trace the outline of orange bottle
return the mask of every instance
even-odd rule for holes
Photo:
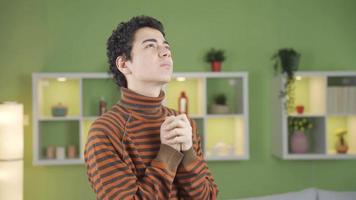
[[[99,104],[99,115],[100,115],[104,114],[107,110],[107,104],[104,98],[105,97],[101,97]]]
[[[188,114],[188,97],[186,95],[185,91],[182,91],[179,98],[178,103],[178,111],[179,113],[183,113]]]

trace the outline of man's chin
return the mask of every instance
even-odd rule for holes
[[[172,74],[167,75],[169,74],[162,76],[161,75],[160,79],[162,82],[166,82],[166,83],[170,82],[170,81],[172,78]]]
[[[172,77],[172,75],[170,74],[160,74],[160,76],[158,75],[154,75],[150,77],[145,78],[147,79],[142,79],[142,80],[147,82],[152,83],[163,85],[169,83],[171,81]]]
[[[160,80],[159,82],[162,84],[168,84],[170,82],[171,78],[172,77],[169,78]]]

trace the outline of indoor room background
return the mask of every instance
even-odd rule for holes
[[[86,0],[30,0],[0,0],[0,101],[16,101],[24,104],[24,110],[29,122],[25,127],[24,160],[24,200],[82,200],[96,199],[88,183],[84,165],[32,166],[32,99],[31,76],[33,72],[106,72],[108,68],[106,57],[106,40],[118,23],[137,15],[149,15],[161,20],[165,27],[167,38],[172,48],[175,72],[206,72],[211,70],[209,64],[204,62],[204,54],[212,47],[224,49],[226,53],[226,60],[223,64],[222,72],[245,71],[249,73],[249,136],[250,154],[248,160],[234,161],[210,161],[208,165],[215,178],[220,191],[219,199],[254,196],[292,191],[312,187],[335,190],[356,190],[356,160],[282,160],[272,156],[272,104],[278,103],[271,101],[272,81],[274,74],[272,56],[279,48],[291,47],[301,53],[300,70],[307,71],[356,70],[356,0],[223,0],[219,1],[209,0],[154,1],[134,0],[129,1],[115,0],[102,1]]]

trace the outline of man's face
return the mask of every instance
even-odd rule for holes
[[[134,36],[133,45],[131,53],[131,61],[126,62],[127,66],[132,73],[130,79],[128,79],[129,83],[133,81],[137,81],[141,83],[154,83],[163,84],[169,82],[171,78],[173,70],[173,63],[170,48],[168,43],[165,39],[161,32],[155,29],[145,27],[137,30]]]

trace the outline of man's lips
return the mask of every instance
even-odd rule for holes
[[[170,63],[163,63],[159,65],[162,67],[171,67],[173,65]]]

